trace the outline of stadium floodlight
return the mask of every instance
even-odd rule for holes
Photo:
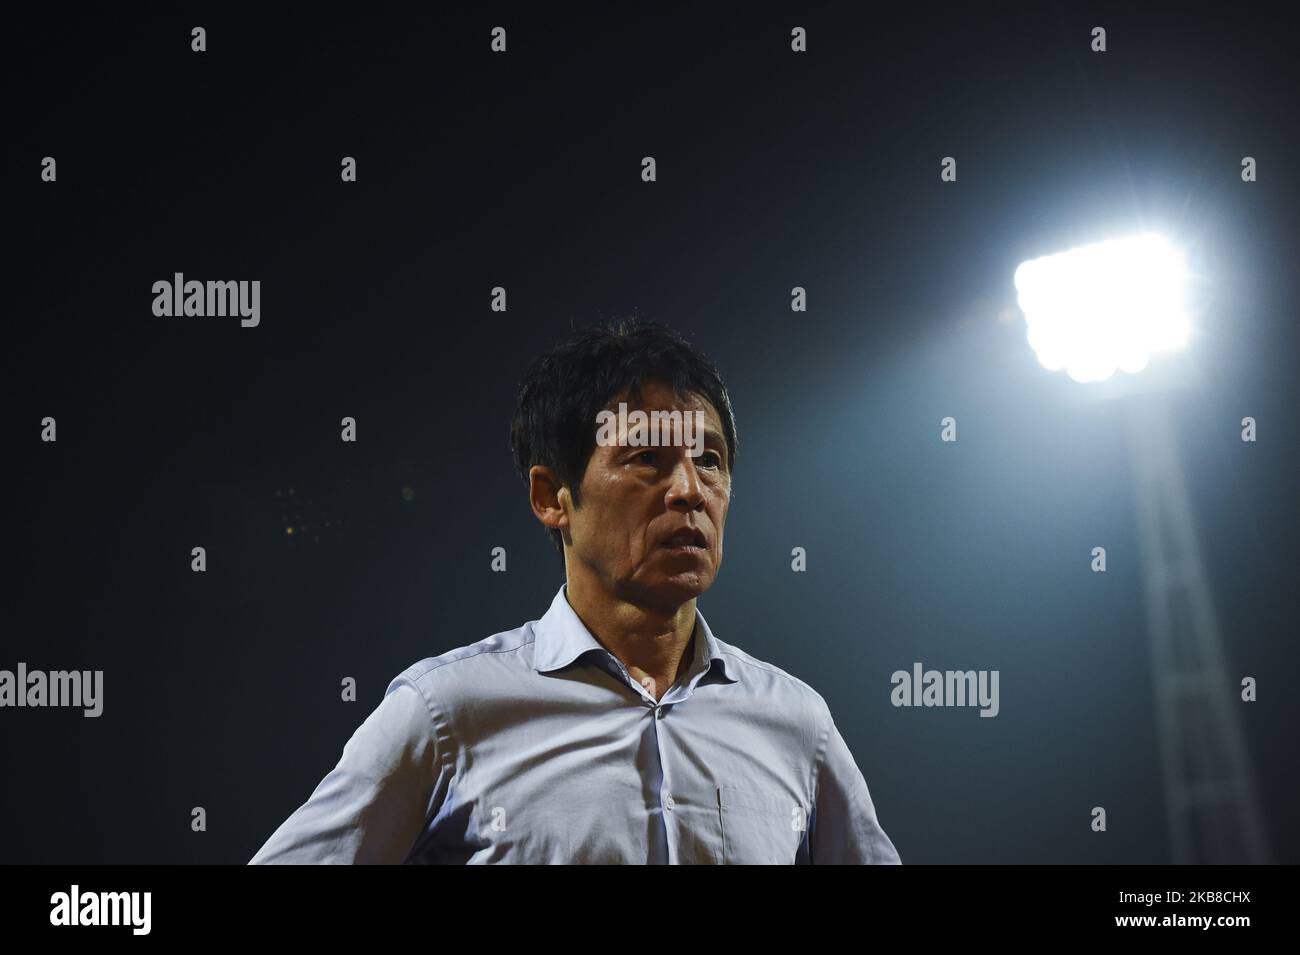
[[[1133,373],[1145,368],[1152,353],[1182,348],[1189,336],[1189,323],[1185,313],[1184,289],[1187,272],[1181,253],[1159,235],[1149,234],[1094,244],[1023,262],[1013,275],[1020,307],[1028,325],[1027,338],[1041,365],[1052,371],[1063,369],[1078,383],[1107,380],[1118,370]]]
[[[1177,449],[1175,419],[1168,398],[1175,390],[1196,385],[1188,376],[1149,374],[1107,387],[1069,389],[1069,403],[1120,409],[1129,433],[1155,709],[1171,849],[1174,863],[1268,863],[1269,845],[1234,686],[1238,679],[1229,668],[1186,479]],[[1021,263],[1013,279],[1027,324],[1027,338],[1042,365],[1052,371],[1063,369],[1077,382],[1103,382],[1120,370],[1134,374],[1146,367],[1152,354],[1179,348],[1188,341],[1190,329],[1184,298],[1192,276],[1179,249],[1157,234],[1145,234],[1081,247]]]

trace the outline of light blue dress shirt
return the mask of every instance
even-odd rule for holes
[[[714,637],[698,608],[691,663],[660,701],[632,679],[623,664],[594,638],[567,601],[565,584],[541,619],[416,663],[392,680],[382,701],[347,742],[337,765],[251,859],[250,864],[271,863],[673,863],[900,863],[895,847],[880,826],[868,787],[820,695],[801,680]]]

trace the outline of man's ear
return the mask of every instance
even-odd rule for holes
[[[572,505],[571,497],[567,489],[562,486],[554,472],[548,467],[541,465],[533,465],[529,471],[529,483],[530,503],[533,513],[548,528],[559,529],[567,536],[568,520],[568,510]]]

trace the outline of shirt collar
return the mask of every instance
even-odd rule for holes
[[[583,655],[594,650],[608,652],[594,637],[567,601],[567,582],[557,592],[548,610],[535,626],[534,669],[540,672],[548,672],[567,666]],[[704,640],[696,639],[693,659],[690,670],[691,674],[716,666],[727,682],[738,682],[739,676],[734,664],[730,665],[697,605],[695,636]]]

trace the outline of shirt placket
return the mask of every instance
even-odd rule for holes
[[[656,845],[652,846],[650,863],[679,863],[680,843],[677,833],[676,800],[672,794],[673,782],[664,750],[667,734],[661,731],[670,707],[687,699],[703,673],[694,673],[686,685],[674,684],[661,700],[656,700],[650,692],[631,677],[623,663],[607,651],[608,661],[615,672],[638,693],[647,709],[651,711],[649,731],[653,734],[655,765],[650,769],[655,773],[659,800]]]

